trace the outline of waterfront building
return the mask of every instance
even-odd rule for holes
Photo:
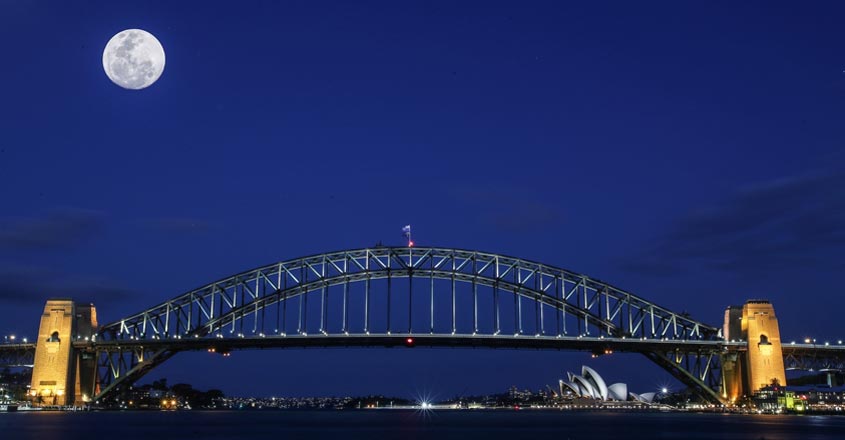
[[[634,401],[647,404],[651,404],[657,394],[652,392],[640,394],[629,392],[627,384],[621,383],[615,383],[608,386],[599,373],[587,366],[582,366],[581,374],[577,375],[567,371],[567,381],[559,379],[559,396],[568,400],[582,398],[596,400],[604,402],[611,401]]]
[[[845,386],[832,387],[827,385],[804,385],[802,386],[772,386],[764,387],[755,394],[753,400],[754,404],[759,411],[776,413],[783,412],[845,412]]]

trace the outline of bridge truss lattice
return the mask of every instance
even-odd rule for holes
[[[341,345],[389,345],[409,335],[435,346],[456,345],[448,341],[485,346],[509,345],[516,348],[547,344],[546,348],[600,351],[614,345],[620,351],[641,352],[687,384],[702,388],[711,400],[717,399],[712,378],[719,367],[712,360],[720,345],[719,330],[597,279],[556,267],[512,257],[469,250],[438,248],[379,247],[322,254],[271,264],[219,280],[102,327],[90,345],[100,353],[100,398],[133,381],[181,350],[214,347],[298,346],[312,344]]]

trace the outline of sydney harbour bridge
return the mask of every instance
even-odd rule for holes
[[[470,347],[586,351],[598,356],[612,352],[644,355],[706,400],[716,404],[731,404],[737,395],[749,394],[774,379],[784,384],[784,369],[841,370],[845,365],[845,345],[781,344],[773,307],[765,301],[750,301],[743,307],[727,308],[724,325],[715,326],[673,311],[596,278],[524,259],[471,250],[416,247],[378,247],[326,253],[279,262],[227,277],[192,290],[147,309],[100,326],[93,305],[57,299],[46,302],[36,343],[0,345],[0,366],[33,366],[31,397],[35,403],[66,405],[106,402],[154,368],[182,351],[202,350],[228,355],[232,350],[303,347]]]

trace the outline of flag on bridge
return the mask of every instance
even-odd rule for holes
[[[413,246],[413,242],[411,238],[411,225],[407,225],[402,228],[403,237],[404,236],[408,241],[408,246],[411,247]]]

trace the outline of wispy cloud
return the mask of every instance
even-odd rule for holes
[[[845,170],[828,170],[758,184],[739,190],[717,205],[698,210],[676,221],[665,235],[660,237],[641,254],[625,260],[622,265],[628,269],[663,274],[682,268],[696,266],[737,273],[750,273],[774,270],[786,270],[804,265],[830,267],[845,264]]]
[[[47,299],[53,297],[63,297],[72,298],[82,301],[95,299],[99,303],[106,303],[128,298],[134,294],[133,290],[120,286],[109,280],[73,276],[57,272],[47,268],[28,266],[13,266],[0,268],[0,302],[23,304],[41,304]]]
[[[212,225],[207,221],[195,218],[181,217],[158,217],[139,220],[138,224],[143,227],[151,230],[168,233],[179,234],[204,232],[210,229]]]
[[[0,250],[43,250],[61,248],[76,245],[96,235],[104,226],[101,212],[75,208],[74,209],[66,208],[51,212],[45,216],[37,218],[6,218],[0,219]]]

